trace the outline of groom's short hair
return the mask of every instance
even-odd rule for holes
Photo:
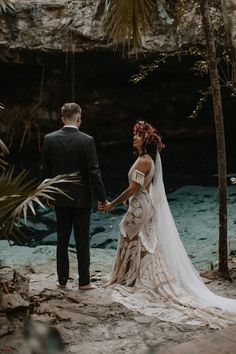
[[[81,115],[82,110],[80,106],[78,104],[71,102],[73,103],[65,103],[61,108],[61,113],[63,118],[72,118],[74,114],[79,113]]]

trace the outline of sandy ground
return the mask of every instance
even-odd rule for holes
[[[30,304],[31,319],[55,326],[61,334],[65,345],[65,353],[91,354],[124,353],[135,353],[139,354],[152,352],[156,353],[164,347],[184,342],[205,333],[210,333],[214,330],[205,327],[178,325],[172,323],[162,322],[157,319],[127,310],[121,305],[111,301],[111,290],[103,287],[109,276],[113,262],[115,250],[91,249],[92,263],[91,267],[92,281],[98,285],[98,289],[91,291],[79,291],[76,281],[77,268],[76,256],[73,249],[70,249],[70,257],[71,275],[68,290],[60,290],[56,287],[55,252],[55,246],[41,246],[34,248],[19,246],[10,247],[6,241],[0,241],[2,264],[13,266],[30,279]],[[15,353],[26,354],[30,353],[28,345],[24,340],[22,334],[22,330],[19,326],[14,333],[6,335],[0,339],[0,353]],[[236,298],[236,282],[231,283],[222,281],[208,282],[211,289],[220,294]]]

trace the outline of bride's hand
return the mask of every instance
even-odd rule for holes
[[[236,178],[235,177],[231,177],[233,178],[230,178],[230,180],[232,184],[236,184]]]
[[[101,205],[100,204],[99,211],[102,211],[109,212],[113,207],[111,202],[106,202],[105,204]]]

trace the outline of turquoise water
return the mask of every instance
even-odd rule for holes
[[[217,184],[217,171],[214,142],[200,141],[191,142],[187,141],[178,144],[172,141],[162,153],[164,180],[172,213],[182,240],[194,264],[200,269],[208,268],[211,262],[215,264],[218,258],[218,209]],[[114,198],[127,187],[127,173],[134,159],[131,146],[127,143],[113,146],[103,146],[98,149],[100,164],[109,199]],[[116,248],[120,221],[126,210],[122,205],[108,214],[93,211],[91,218],[91,246],[102,248]],[[29,224],[32,228],[33,242],[29,245],[34,246],[41,244],[56,244],[55,215],[48,210],[30,219]],[[236,186],[228,185],[228,222],[229,250],[236,250]],[[30,168],[32,177],[37,175],[39,159],[31,156],[23,154],[19,167]],[[233,172],[235,154],[231,153],[228,165],[228,171]],[[72,236],[70,245],[74,246],[74,241]],[[202,156],[208,157],[203,160]]]

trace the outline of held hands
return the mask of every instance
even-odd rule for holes
[[[106,201],[105,203],[98,202],[98,211],[100,211],[109,212],[112,208],[113,210],[113,206],[111,202]]]
[[[236,177],[232,177],[231,179],[230,177],[230,180],[232,184],[236,184]]]

